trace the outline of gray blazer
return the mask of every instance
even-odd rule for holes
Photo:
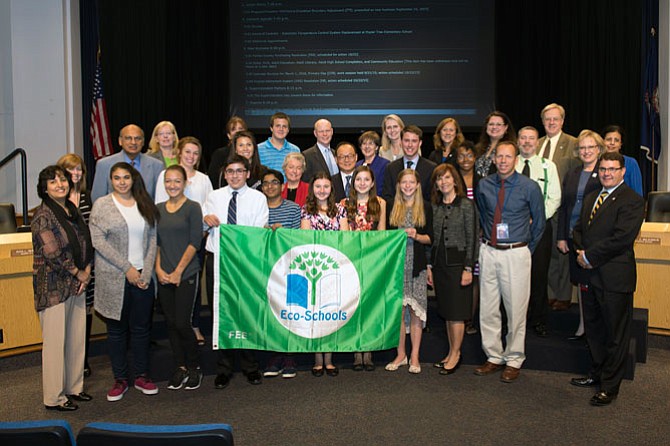
[[[479,220],[476,214],[476,207],[472,201],[464,197],[456,197],[452,205],[432,205],[433,211],[433,241],[432,258],[434,264],[440,243],[444,244],[447,265],[461,264],[472,268],[478,258],[479,246]]]
[[[552,161],[556,164],[558,171],[560,180],[562,181],[566,173],[578,165],[582,165],[578,157],[577,148],[577,138],[563,132],[559,138],[558,142]],[[538,140],[538,154],[542,157],[542,150],[547,136],[544,136]]]
[[[111,179],[109,178],[111,167],[118,162],[124,162],[125,158],[122,151],[101,159],[97,161],[93,185],[91,192],[91,197],[93,202],[102,197],[112,192]],[[155,190],[158,177],[162,170],[164,170],[164,164],[162,160],[161,161],[146,154],[138,155],[140,161],[140,173],[145,184],[145,188],[153,200],[155,197]]]
[[[124,297],[126,273],[132,266],[128,260],[128,228],[124,218],[114,203],[111,194],[101,198],[94,203],[90,217],[89,227],[93,246],[96,252],[95,261],[95,297],[94,306],[96,311],[106,318],[120,320]],[[156,227],[151,227],[146,223],[143,238],[144,265],[142,269],[141,280],[147,283],[151,281],[154,269],[156,254]]]

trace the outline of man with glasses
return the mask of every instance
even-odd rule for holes
[[[348,142],[342,142],[336,147],[337,161],[337,165],[339,169],[339,172],[331,177],[336,203],[348,197],[350,189],[353,187],[352,177],[356,166],[357,158],[356,150],[352,144]]]
[[[246,182],[250,175],[248,159],[234,154],[224,165],[224,174],[227,186],[210,193],[203,207],[204,230],[210,232],[206,244],[208,255],[206,262],[206,283],[210,302],[213,302],[213,291],[214,275],[220,269],[215,267],[219,261],[219,226],[223,224],[234,224],[247,226],[264,227],[268,224],[269,211],[266,197],[259,191],[249,188]],[[218,390],[228,386],[234,369],[235,351],[239,352],[241,368],[249,383],[254,385],[261,384],[261,376],[255,354],[250,350],[220,350],[219,367],[219,372],[215,380],[215,386]]]
[[[592,362],[588,376],[571,379],[571,384],[581,387],[593,387],[597,390],[590,400],[590,404],[596,406],[608,405],[617,398],[624,373],[631,333],[633,306],[633,296],[636,286],[636,264],[634,252],[634,242],[640,230],[644,215],[644,200],[624,183],[625,163],[623,156],[616,152],[609,152],[602,155],[598,170],[598,175],[602,188],[586,196],[579,219],[573,233],[578,265],[589,273],[588,289],[582,296],[585,330]]]
[[[144,132],[139,126],[132,124],[122,127],[118,141],[122,150],[117,153],[98,160],[96,167],[95,175],[91,192],[91,197],[93,201],[112,192],[112,188],[110,176],[110,170],[113,165],[119,162],[125,162],[129,164],[139,171],[144,181],[146,190],[153,199],[155,196],[155,189],[157,180],[160,173],[164,168],[163,162],[141,153],[144,143]]]
[[[565,118],[565,109],[559,104],[553,103],[545,106],[541,113],[541,118],[547,135],[538,141],[538,156],[551,160],[556,164],[561,182],[566,173],[580,163],[576,156],[577,144],[576,138],[562,131]],[[548,294],[548,303],[554,310],[563,311],[569,309],[572,296],[572,287],[569,280],[569,274],[568,255],[562,255],[558,250],[553,249],[549,267]],[[550,219],[552,230],[552,244],[556,245],[557,226],[558,222],[556,216]]]
[[[423,132],[420,128],[414,125],[407,125],[401,132],[401,143],[403,151],[403,157],[389,163],[385,170],[383,181],[382,196],[389,204],[389,208],[392,208],[395,195],[397,178],[401,171],[407,168],[414,170],[418,173],[420,178],[423,196],[425,200],[430,200],[431,187],[430,182],[431,176],[436,164],[429,160],[422,157],[420,153]]]

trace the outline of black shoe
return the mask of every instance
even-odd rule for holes
[[[247,382],[252,385],[258,385],[262,383],[262,376],[259,371],[256,371],[249,373],[245,376],[247,377]]]
[[[227,374],[223,373],[216,375],[215,382],[215,388],[218,389],[222,389],[226,388],[229,384],[230,382],[230,378]]]
[[[370,364],[365,364],[364,367],[365,371],[366,371],[370,372],[375,370],[375,364],[373,363],[368,363]]]
[[[439,361],[441,362],[436,362],[432,365],[436,368],[438,368],[440,369],[444,368],[444,361]]]
[[[82,402],[87,402],[92,400],[93,398],[92,396],[84,392],[82,392],[78,394],[67,395],[69,399]]]
[[[533,327],[535,334],[539,337],[547,337],[548,335],[548,331],[544,323],[538,323]]]
[[[337,376],[339,374],[339,370],[337,367],[329,368],[326,367],[325,370],[327,375],[333,377]]]
[[[461,357],[459,357],[459,359],[456,365],[452,368],[448,369],[443,367],[439,372],[440,375],[448,375],[452,374],[460,367],[461,361]]]
[[[594,406],[605,406],[610,404],[617,398],[618,394],[613,392],[603,391],[598,391],[590,400],[590,404]]]
[[[87,378],[91,376],[92,371],[89,365],[85,366],[84,369],[83,376]]]
[[[576,378],[572,378],[570,382],[573,385],[579,387],[594,387],[598,385],[599,385],[599,380],[596,379],[588,376],[586,377]]]
[[[585,335],[583,334],[581,335],[575,335],[568,337],[568,340],[571,341],[580,341],[584,339]]]
[[[313,367],[312,370],[312,375],[316,377],[320,377],[324,375],[324,369],[322,366],[321,368]]]
[[[356,363],[358,364],[354,364],[352,368],[353,371],[363,371],[364,369],[364,365],[361,363]]]
[[[66,402],[60,405],[53,406],[49,406],[45,405],[46,410],[54,410],[64,412],[74,411],[78,409],[78,406],[70,400],[68,399]]]

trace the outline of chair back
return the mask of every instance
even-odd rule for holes
[[[14,205],[11,203],[0,203],[0,234],[14,233],[17,232],[16,217]]]
[[[86,425],[79,433],[77,437],[78,446],[210,446],[233,446],[232,426],[225,424],[175,425],[140,425],[94,422]]]
[[[22,446],[29,445],[52,446],[75,446],[75,439],[71,427],[67,421],[61,420],[39,420],[35,421],[0,422],[0,445],[5,446]]]
[[[648,222],[662,222],[666,223],[670,222],[670,192],[665,191],[661,192],[650,192],[648,196],[646,216],[645,220]]]

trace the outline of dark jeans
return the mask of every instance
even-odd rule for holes
[[[190,369],[199,366],[199,356],[196,337],[191,327],[191,318],[198,289],[199,272],[190,277],[182,280],[179,286],[158,284],[158,296],[165,315],[169,338],[177,366],[185,366]]]
[[[154,297],[154,283],[153,279],[145,291],[132,285],[126,280],[124,292],[123,305],[120,320],[106,319],[109,353],[112,364],[112,368],[115,379],[129,379],[127,355],[128,339],[130,335],[130,347],[133,357],[133,369],[135,378],[141,375],[147,375],[149,371],[149,353]]]

